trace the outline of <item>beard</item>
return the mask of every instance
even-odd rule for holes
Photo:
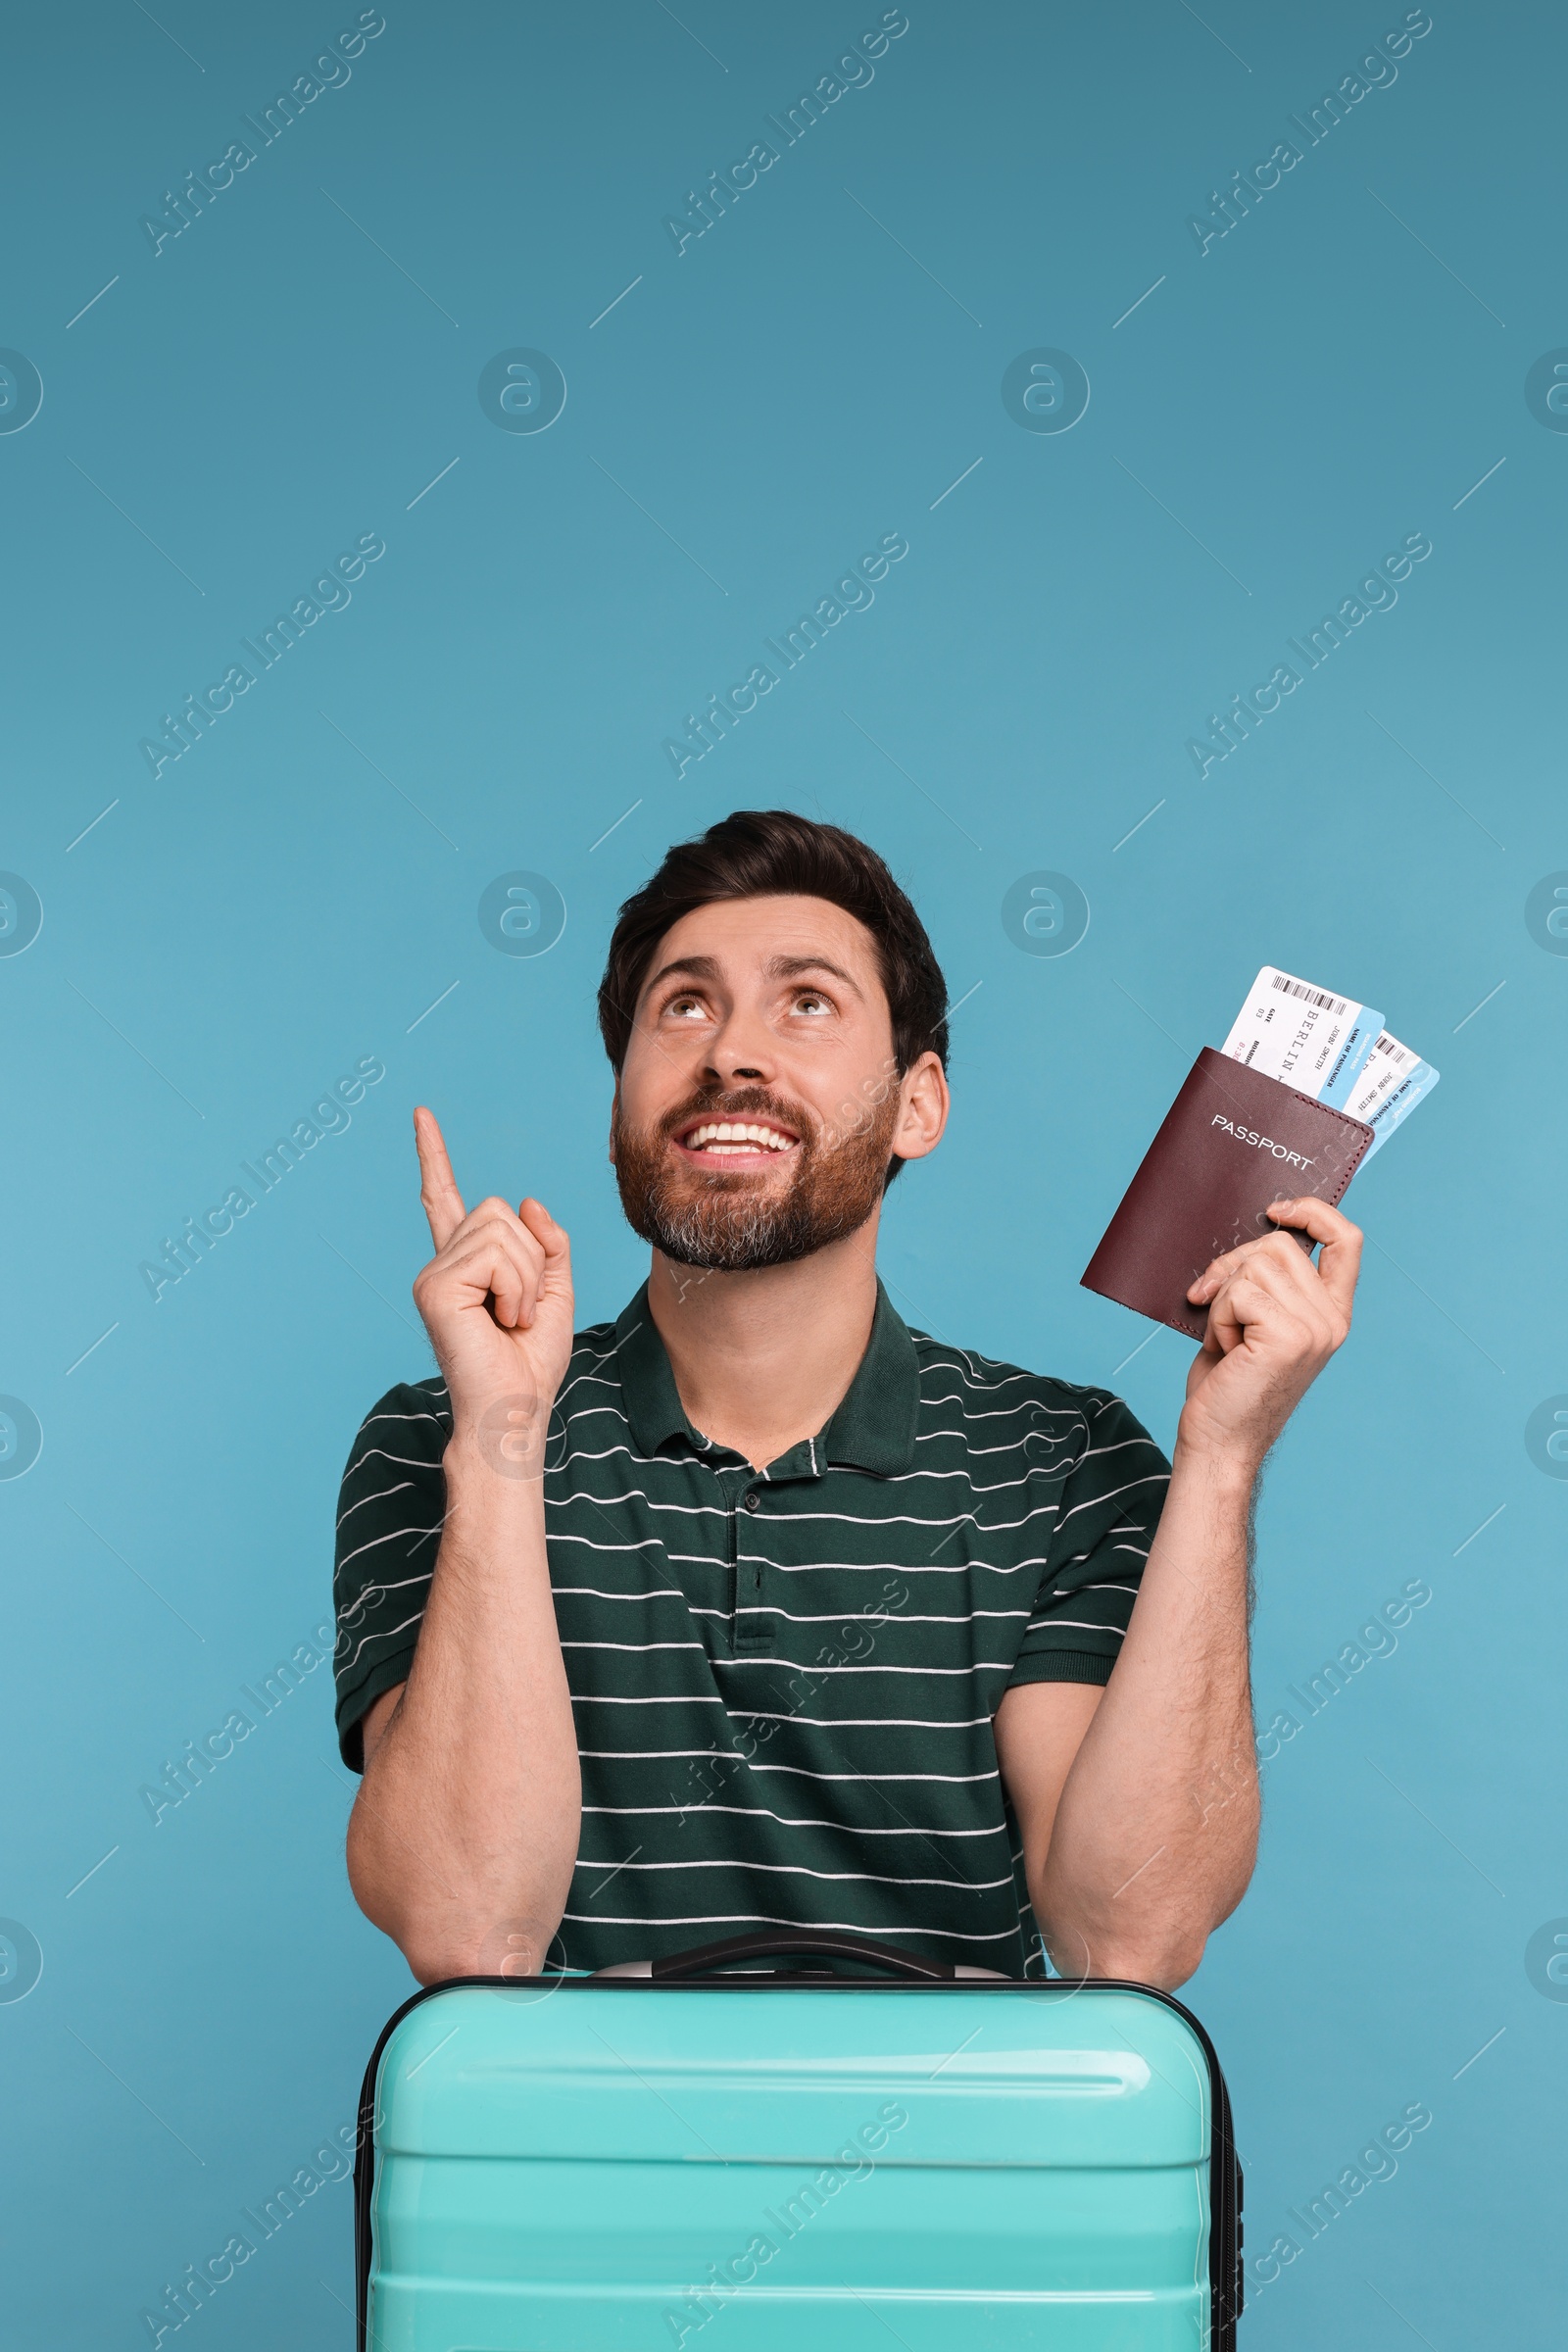
[[[803,1105],[757,1088],[704,1090],[645,1129],[627,1125],[617,1106],[612,1131],[616,1180],[624,1214],[635,1233],[673,1262],[708,1271],[738,1272],[798,1261],[865,1225],[883,1196],[900,1103],[897,1086],[844,1135],[827,1129]],[[780,1192],[762,1172],[711,1173],[676,1158],[669,1146],[672,1133],[701,1114],[722,1119],[774,1119],[797,1135],[791,1180]]]

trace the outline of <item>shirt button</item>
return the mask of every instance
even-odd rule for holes
[[[751,1512],[755,1512],[760,1506],[760,1497],[756,1490],[748,1490],[743,1496],[743,1507]]]

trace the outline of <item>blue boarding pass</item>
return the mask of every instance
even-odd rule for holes
[[[1263,966],[1221,1051],[1226,1054],[1332,1107],[1347,1108],[1382,1029],[1382,1013],[1270,966]]]
[[[1436,1086],[1441,1075],[1436,1068],[1384,1030],[1379,1035],[1348,1100],[1342,1105],[1350,1115],[1371,1124],[1374,1139],[1365,1156],[1368,1160],[1423,1098]]]

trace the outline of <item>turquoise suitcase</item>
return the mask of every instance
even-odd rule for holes
[[[1207,2034],[1178,2000],[1135,1983],[1008,1980],[925,1962],[854,1936],[813,1933],[753,1936],[594,1977],[457,1980],[416,1993],[383,2030],[364,2081],[356,2176],[359,2352],[1231,2352],[1241,2303],[1241,2182],[1224,2082]]]

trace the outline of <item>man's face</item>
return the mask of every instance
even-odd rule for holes
[[[847,911],[815,898],[781,896],[715,903],[680,919],[659,944],[640,996],[612,1116],[611,1150],[625,1213],[634,1230],[672,1261],[724,1272],[794,1261],[863,1226],[878,1208],[891,1156],[919,1156],[934,1147],[946,1119],[947,1094],[937,1056],[926,1054],[901,1080],[895,1064],[890,1015],[870,933]]]

